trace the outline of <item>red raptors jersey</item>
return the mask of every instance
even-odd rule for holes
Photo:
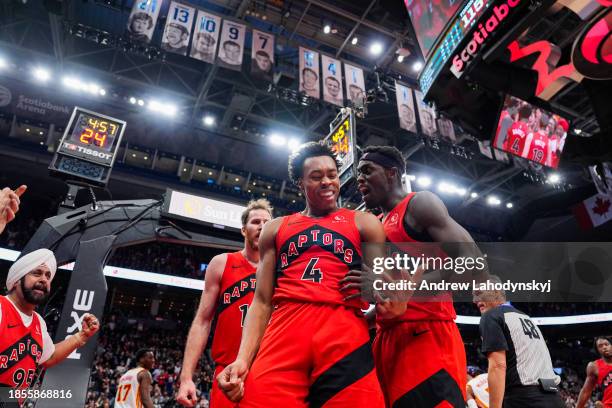
[[[515,155],[521,155],[523,151],[529,130],[527,124],[521,121],[518,121],[513,123],[511,127],[507,131],[507,135],[503,145],[503,150],[507,151]]]
[[[358,269],[361,265],[361,238],[355,222],[355,211],[340,209],[322,218],[312,218],[298,213],[284,217],[276,237],[277,260],[276,265],[276,288],[272,302],[277,303],[285,300],[302,302],[338,304],[361,308],[365,306],[358,298],[346,303],[343,299],[346,295],[339,291],[340,286],[339,282],[350,269]]]
[[[527,158],[538,163],[543,164],[548,152],[548,135],[542,130],[535,132],[534,133],[530,144]]]
[[[216,364],[227,365],[234,361],[237,355],[240,345],[242,329],[248,308],[253,300],[256,278],[256,270],[240,252],[227,253],[227,261],[221,278],[220,291],[216,312],[216,322],[213,341],[211,349],[212,357]]]
[[[597,385],[601,387],[603,394],[602,402],[605,408],[612,408],[612,365],[605,362],[603,358],[596,361],[597,366],[598,370],[598,374]]]
[[[408,302],[407,309],[403,316],[398,319],[404,321],[427,320],[453,320],[457,317],[453,305],[451,293],[445,292],[431,298]],[[398,243],[402,243],[421,242],[408,235],[404,227],[403,220],[409,204],[415,193],[410,193],[394,208],[388,214],[383,223],[386,236],[388,241]],[[415,248],[419,257],[421,254],[421,250]],[[439,253],[437,254],[425,254],[429,256],[443,255]]]
[[[0,324],[0,366],[0,384],[17,389],[25,389],[31,386],[32,381],[42,354],[43,337],[41,328],[40,317],[35,313],[29,327],[25,326],[19,313],[11,302],[5,296],[0,296],[0,304],[2,316]]]

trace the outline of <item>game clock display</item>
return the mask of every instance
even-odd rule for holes
[[[354,173],[353,169],[355,162],[355,120],[352,111],[348,114],[343,116],[341,120],[335,125],[325,140],[337,156],[340,163],[339,173],[342,186]],[[343,177],[346,173],[349,177]]]
[[[52,172],[59,173],[74,178],[97,184],[106,184],[120,144],[123,133],[127,122],[81,108],[75,107],[50,168]]]

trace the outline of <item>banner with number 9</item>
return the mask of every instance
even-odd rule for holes
[[[241,71],[245,38],[246,26],[229,20],[223,20],[223,26],[222,28],[217,61],[219,66],[237,71]]]

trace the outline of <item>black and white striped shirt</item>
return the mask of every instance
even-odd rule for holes
[[[482,339],[482,351],[486,354],[497,351],[506,351],[506,389],[519,386],[538,385],[538,379],[554,379],[557,384],[561,379],[554,373],[550,354],[541,332],[529,316],[507,304],[503,304],[488,311],[482,315],[480,322],[480,332]]]

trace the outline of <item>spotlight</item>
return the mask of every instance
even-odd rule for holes
[[[235,182],[239,182],[240,179],[237,177],[235,178]]]
[[[423,65],[422,62],[418,61],[414,63],[412,67],[413,71],[418,72],[422,69]]]
[[[139,106],[144,106],[145,102],[144,104],[144,100],[140,99],[139,98],[137,102]]]
[[[105,96],[106,95],[106,91],[105,89],[101,89],[100,88],[99,93],[101,96]]]
[[[39,81],[44,82],[48,81],[51,77],[51,73],[47,70],[39,67],[34,69],[33,72],[34,77]]]
[[[298,139],[294,138],[291,138],[288,142],[287,144],[289,148],[291,151],[295,151],[301,144],[301,143]]]
[[[398,55],[397,60],[400,63],[402,63],[405,57],[402,55]]]
[[[323,31],[325,34],[329,34],[331,31],[331,26],[328,24],[326,24],[323,29]]]
[[[136,104],[137,101],[135,97],[131,97],[130,96],[129,101],[131,104]]]
[[[432,181],[429,177],[424,176],[417,178],[417,182],[420,186],[425,187],[429,186],[430,185]]]
[[[471,198],[477,198],[478,196],[479,195],[475,192],[473,192],[470,194]]]
[[[465,188],[456,188],[455,191],[459,196],[465,196],[467,192]]]
[[[560,182],[561,178],[559,174],[557,173],[551,173],[548,178],[548,182],[551,184],[556,184]]]
[[[357,45],[358,41],[358,38],[357,37],[353,37],[352,41],[351,39],[351,44],[353,45]]]
[[[506,204],[506,207],[509,209],[513,208],[513,203],[510,202]]]
[[[488,196],[487,200],[487,204],[494,206],[497,206],[501,204],[501,200],[495,196],[491,195],[492,196]]]
[[[286,144],[286,142],[285,138],[277,134],[274,134],[270,135],[270,143],[273,145],[278,146],[282,146]]]
[[[369,50],[371,55],[372,54],[374,56],[378,56],[382,53],[383,49],[383,45],[379,42],[375,42],[371,44]]]
[[[206,115],[203,120],[204,124],[209,127],[214,125],[215,123],[215,118],[211,115]]]
[[[28,132],[30,132],[30,128],[26,128],[26,132],[30,133]]]
[[[8,67],[8,62],[4,59],[0,57],[0,69],[3,69]]]

